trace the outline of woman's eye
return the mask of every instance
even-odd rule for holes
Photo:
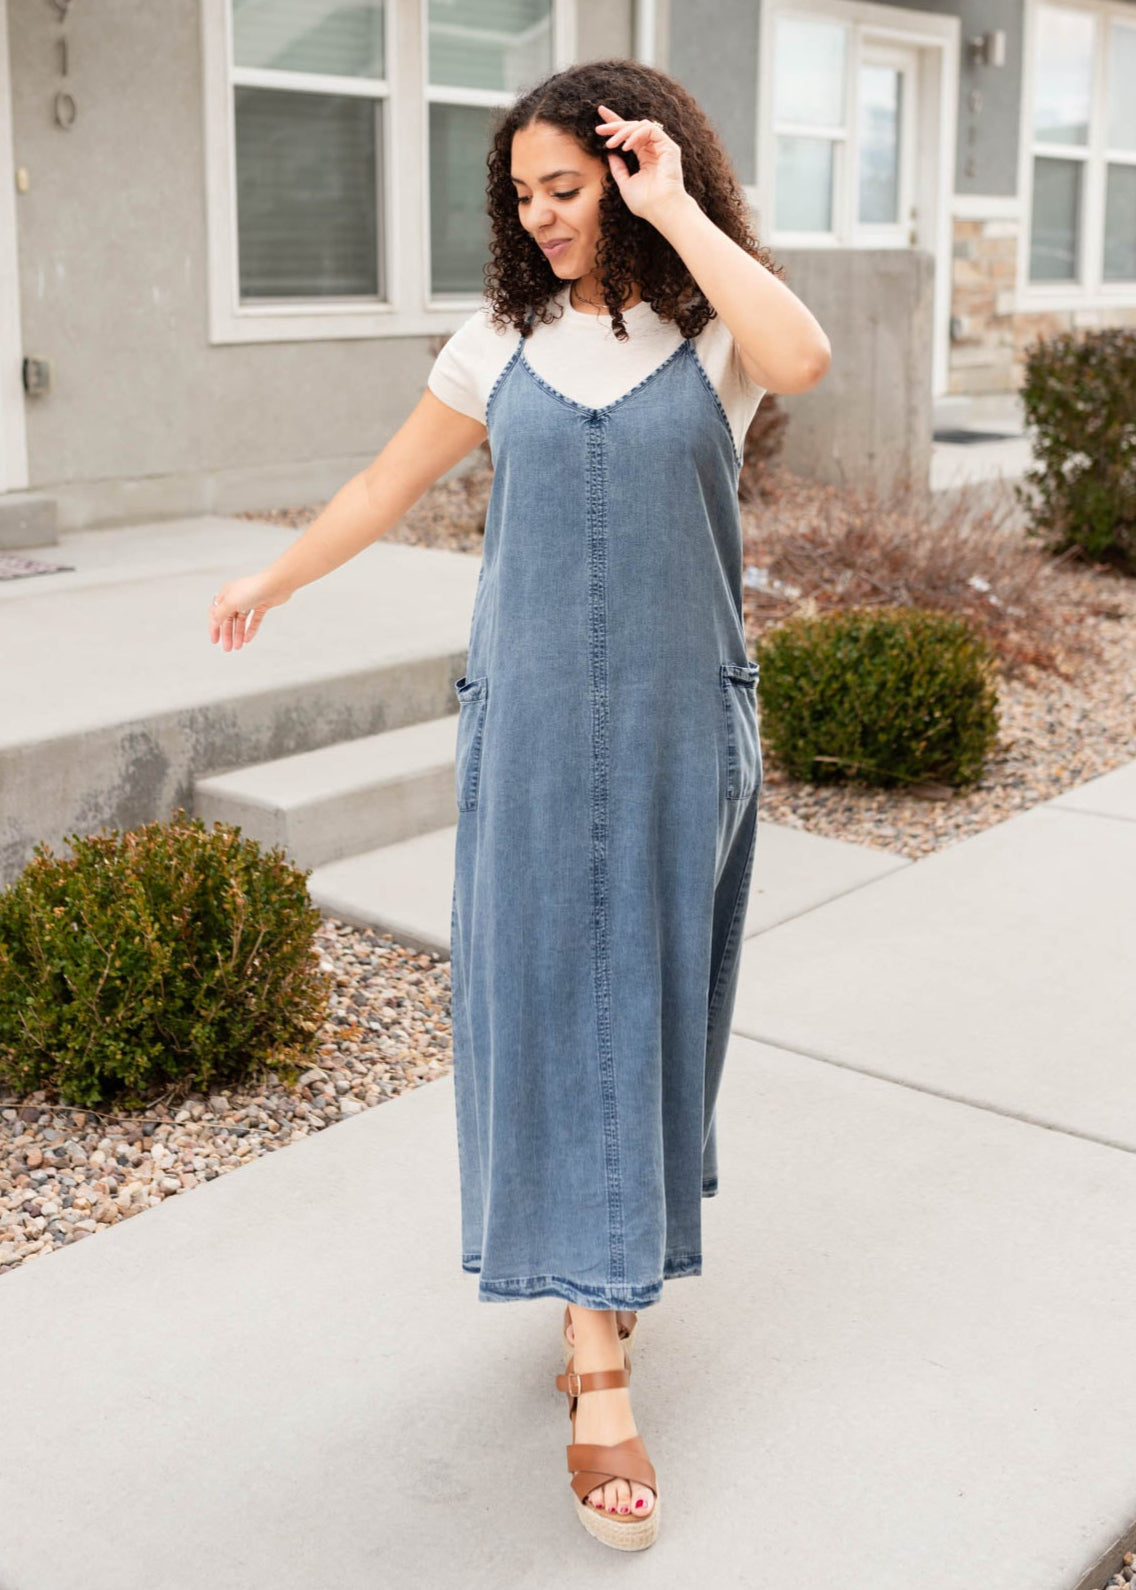
[[[560,200],[566,200],[576,196],[581,190],[577,189],[566,193],[554,193],[553,197]],[[518,196],[518,204],[523,204],[529,202],[529,198]]]

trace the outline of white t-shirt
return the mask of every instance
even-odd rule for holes
[[[537,320],[523,350],[526,360],[540,377],[571,401],[600,408],[621,397],[664,362],[683,339],[677,324],[662,320],[645,300],[622,312],[629,339],[624,343],[613,334],[611,315],[577,310],[570,302],[571,283],[565,283],[554,299],[563,307],[560,316],[547,325]],[[492,325],[484,298],[480,307],[450,337],[435,360],[426,385],[443,403],[485,424],[487,397],[516,348],[520,333],[510,325],[501,330]],[[695,352],[726,413],[739,457],[744,449],[744,438],[765,390],[752,381],[742,364],[737,344],[723,318],[715,315],[693,340]]]

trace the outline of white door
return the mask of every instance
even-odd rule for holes
[[[759,92],[759,206],[765,238],[772,248],[877,247],[926,249],[934,258],[933,391],[947,390],[952,257],[950,204],[953,184],[960,23],[957,17],[851,0],[766,0],[762,8],[761,77]]]
[[[913,48],[863,39],[856,76],[856,110],[855,169],[853,199],[853,241],[857,246],[906,248],[917,243],[916,134],[918,123],[918,55]]]

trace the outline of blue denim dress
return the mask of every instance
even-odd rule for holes
[[[597,408],[566,398],[528,364],[523,336],[487,398],[486,423],[495,468],[464,676],[457,681],[456,836],[451,936],[454,1076],[460,1173],[462,1269],[478,1274],[481,1301],[554,1296],[588,1307],[636,1309],[658,1301],[665,1278],[701,1273],[701,1200],[719,1191],[715,1111],[735,997],[763,771],[754,691],[759,667],[748,658],[743,623],[737,450],[726,413],[689,339],[619,399]]]

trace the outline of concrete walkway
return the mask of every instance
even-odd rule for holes
[[[930,483],[932,490],[940,491],[975,482],[1003,480],[1009,482],[1019,479],[1032,463],[1032,450],[1021,399],[1017,393],[943,395],[934,404],[934,438],[931,452]]]
[[[1136,1519],[1132,1276],[1136,1245],[1136,763],[916,863],[765,825],[760,831],[739,1001],[720,1108],[721,1195],[704,1203],[704,1275],[673,1282],[641,1322],[634,1407],[665,1496],[661,1537],[643,1564],[653,1586],[734,1585],[763,1590],[818,1583],[869,1590],[1089,1590],[1088,1571]],[[0,1520],[0,1590],[278,1590],[608,1585],[634,1568],[584,1535],[571,1513],[555,1298],[488,1310],[460,1265],[452,1078],[444,1077],[0,1278]],[[339,588],[349,625],[395,626],[414,549],[375,548],[375,587]],[[445,900],[445,831],[416,872],[419,896]],[[255,648],[215,663],[258,666]]]

